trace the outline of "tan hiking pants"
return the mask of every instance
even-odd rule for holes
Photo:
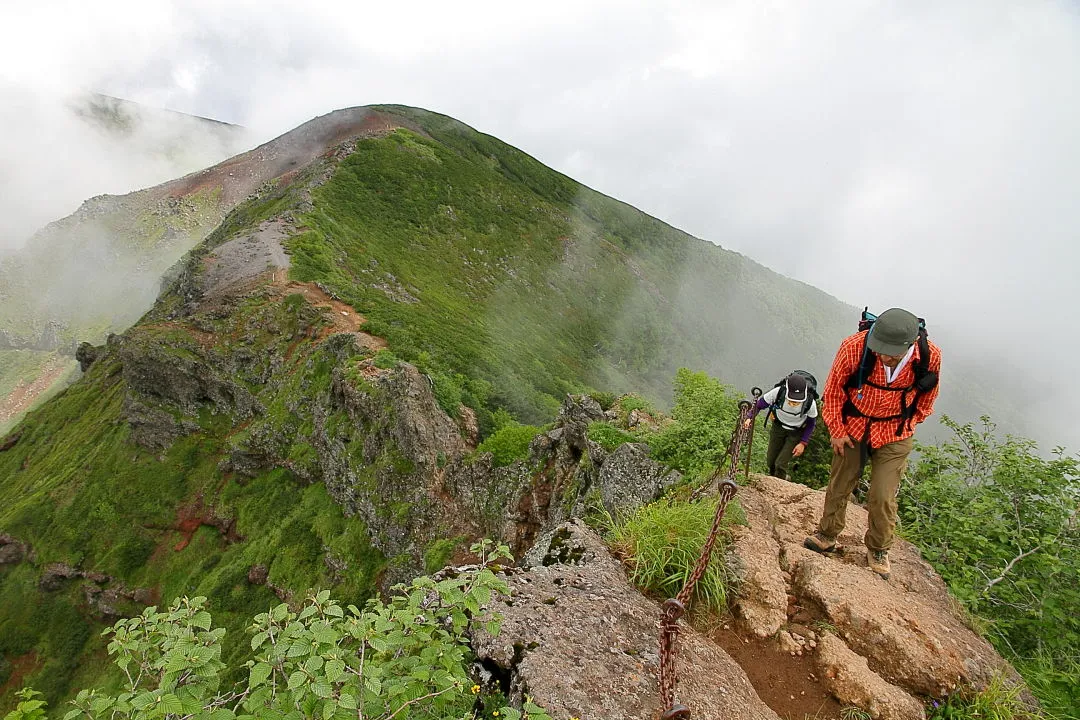
[[[869,550],[888,550],[893,543],[897,512],[897,495],[902,475],[914,442],[913,436],[884,445],[870,453],[871,477],[866,503],[869,516],[869,526],[863,541]],[[847,503],[851,494],[857,486],[861,473],[861,457],[863,450],[859,442],[853,447],[848,447],[842,456],[834,453],[822,517],[818,529],[821,534],[835,539],[845,527]]]

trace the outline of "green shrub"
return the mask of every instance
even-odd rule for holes
[[[431,378],[433,394],[439,407],[452,418],[458,418],[463,396],[463,389],[462,376],[443,373],[434,373],[429,376]]]
[[[225,628],[214,628],[203,597],[177,599],[164,613],[148,607],[141,615],[120,621],[105,633],[110,636],[108,651],[124,674],[123,692],[116,696],[105,690],[81,690],[64,720],[150,720],[183,716],[208,718],[263,717],[315,717],[331,720],[467,716],[483,697],[470,680],[467,629],[495,595],[508,593],[508,585],[487,566],[511,558],[507,549],[484,542],[471,548],[482,560],[476,569],[437,583],[426,577],[395,588],[399,593],[388,600],[370,599],[362,610],[353,605],[344,608],[325,591],[311,595],[297,613],[284,603],[256,616],[249,629],[253,637],[233,669],[223,662],[222,644]],[[507,719],[552,720],[543,709],[526,700],[522,710],[503,706],[491,714]],[[32,695],[26,692],[13,720],[40,720],[41,703],[30,703]],[[487,615],[485,628],[492,634],[499,633],[500,617]],[[240,690],[223,680],[234,670],[240,670]]]
[[[30,688],[25,688],[14,693],[20,700],[15,709],[6,715],[4,720],[44,720],[46,716],[46,702],[39,699],[42,694]]]
[[[392,369],[397,367],[399,360],[389,348],[382,348],[374,355],[373,364],[380,369]]]
[[[636,394],[628,394],[619,398],[617,402],[620,411],[623,415],[627,415],[634,410],[640,410],[651,414],[656,412],[654,406],[647,400]]]
[[[541,428],[535,426],[512,423],[502,427],[482,442],[477,448],[477,452],[490,452],[493,456],[493,462],[496,467],[505,467],[518,460],[527,459],[529,446],[532,440],[541,432]]]
[[[610,452],[614,450],[621,445],[630,442],[635,442],[636,440],[633,436],[609,423],[605,422],[594,422],[589,425],[587,433],[588,438]]]
[[[936,446],[919,446],[920,455],[910,474],[910,481],[902,482],[899,500],[900,530],[938,571],[968,612],[986,621],[987,638],[1023,672],[1032,673],[1031,688],[1049,706],[1076,705],[1080,683],[1080,618],[1075,611],[1080,604],[1080,588],[1075,580],[1080,572],[1080,526],[1076,524],[1077,500],[1080,495],[1080,460],[1059,450],[1049,458],[1038,455],[1033,442],[1013,437],[999,440],[988,417],[982,418],[982,428],[958,424],[946,417],[941,422],[955,433],[955,439]]]
[[[662,500],[642,507],[628,517],[616,519],[614,528],[608,533],[608,539],[629,566],[631,579],[640,589],[667,597],[674,597],[681,589],[695,567],[711,528],[717,505],[716,499],[691,503]],[[707,569],[695,589],[694,598],[716,614],[724,611],[732,576],[724,564],[724,546],[731,536],[727,529],[732,525],[745,522],[745,516],[737,502],[733,500],[727,507],[721,533],[713,550]]]
[[[671,414],[674,421],[647,438],[652,456],[691,477],[699,477],[715,469],[724,457],[738,414],[738,398],[733,389],[702,373],[680,368],[674,377],[675,401]]]

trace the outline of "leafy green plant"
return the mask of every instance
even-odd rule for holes
[[[598,444],[606,450],[610,452],[614,450],[621,445],[630,442],[636,442],[634,436],[622,430],[607,422],[594,422],[589,425],[587,432],[587,437]]]
[[[311,595],[298,613],[282,603],[256,616],[249,630],[251,655],[245,664],[247,679],[230,688],[222,682],[228,666],[220,660],[224,628],[214,628],[203,597],[178,599],[164,612],[149,607],[138,617],[122,620],[105,632],[112,638],[107,648],[126,679],[123,691],[116,695],[100,690],[81,690],[64,720],[88,719],[175,720],[198,717],[207,720],[231,720],[237,718],[321,718],[325,720],[362,718],[469,718],[481,688],[468,677],[467,627],[483,613],[495,594],[508,592],[506,584],[494,571],[499,562],[512,559],[506,547],[483,541],[471,549],[481,559],[478,568],[438,581],[425,577],[395,588],[399,592],[388,601],[370,600],[362,610],[353,605],[343,608],[326,590]],[[521,710],[502,706],[498,717],[551,720],[541,708],[530,702]],[[12,720],[39,720],[40,705],[27,694]],[[499,631],[499,618],[487,615],[486,630],[494,635]]]
[[[716,499],[692,503],[662,500],[643,506],[627,517],[617,519],[607,537],[630,570],[630,578],[640,589],[673,598],[684,585],[694,569],[711,528],[716,509]],[[724,546],[730,535],[728,527],[746,520],[741,508],[734,500],[727,508],[722,529],[706,570],[696,587],[694,597],[709,610],[720,613],[725,609],[728,593],[733,577],[724,564]]]
[[[851,705],[842,707],[840,712],[841,720],[871,720],[872,716],[869,712],[856,706],[849,706]]]
[[[734,389],[703,373],[681,368],[676,373],[674,384],[675,402],[670,415],[675,421],[648,438],[653,457],[692,477],[699,477],[716,468],[724,457],[738,413],[738,397]]]
[[[382,348],[376,352],[372,362],[378,369],[392,369],[398,366],[399,360],[392,351],[386,348]]]
[[[899,499],[902,534],[919,547],[967,610],[985,627],[989,638],[1004,656],[1016,659],[1018,667],[1035,673],[1032,689],[1049,704],[1060,703],[1065,695],[1075,704],[1080,698],[1076,690],[1062,690],[1080,687],[1077,658],[1080,653],[1080,619],[1074,609],[1080,605],[1080,586],[1074,581],[1080,571],[1080,525],[1077,521],[1080,498],[1080,461],[1058,450],[1048,459],[1038,455],[1032,442],[1016,438],[998,439],[989,418],[983,417],[981,428],[958,424],[946,417],[941,421],[955,433],[953,439],[938,446],[920,446],[921,457],[913,469],[911,481],[903,483]],[[1054,681],[1047,678],[1046,664],[1056,668]],[[1022,662],[1024,658],[1042,658],[1035,664]]]
[[[40,700],[41,694],[31,688],[24,688],[15,693],[20,700],[16,706],[15,709],[5,715],[4,720],[43,720],[46,716],[46,703],[42,700]]]
[[[527,459],[529,446],[533,438],[542,431],[539,427],[510,422],[480,443],[477,449],[477,453],[488,452],[492,453],[494,465],[498,467],[507,466],[518,460]]]

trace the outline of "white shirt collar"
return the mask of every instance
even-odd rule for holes
[[[895,368],[891,368],[885,366],[886,377],[887,383],[891,384],[910,360],[913,354],[916,345],[912,343],[907,352],[896,366]]]

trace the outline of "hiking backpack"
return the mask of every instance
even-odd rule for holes
[[[919,358],[911,362],[915,379],[912,385],[905,387],[882,386],[872,382],[868,379],[873,369],[876,355],[868,350],[867,339],[877,319],[876,315],[868,312],[868,307],[863,308],[858,327],[859,332],[867,331],[867,335],[863,337],[863,347],[859,366],[850,375],[844,385],[847,391],[855,390],[857,398],[861,399],[863,385],[869,385],[878,389],[901,393],[901,414],[883,417],[868,416],[859,411],[852,401],[849,393],[842,409],[842,415],[845,420],[850,416],[866,417],[871,421],[898,420],[896,435],[901,435],[905,426],[914,416],[916,406],[921,396],[933,390],[938,385],[938,374],[929,370],[930,352],[925,322],[924,318],[918,318],[918,333],[916,339]],[[909,404],[907,400],[909,391],[914,391],[914,397]],[[871,424],[867,423],[867,434]]]
[[[807,399],[799,412],[799,416],[807,415],[813,403],[819,398],[816,379],[814,375],[804,370],[794,370],[793,372],[778,381],[772,388],[779,389],[776,399],[770,406],[764,424],[767,425],[770,417],[776,418],[776,411],[783,407],[786,397],[786,379],[792,375],[799,375],[807,381]]]

